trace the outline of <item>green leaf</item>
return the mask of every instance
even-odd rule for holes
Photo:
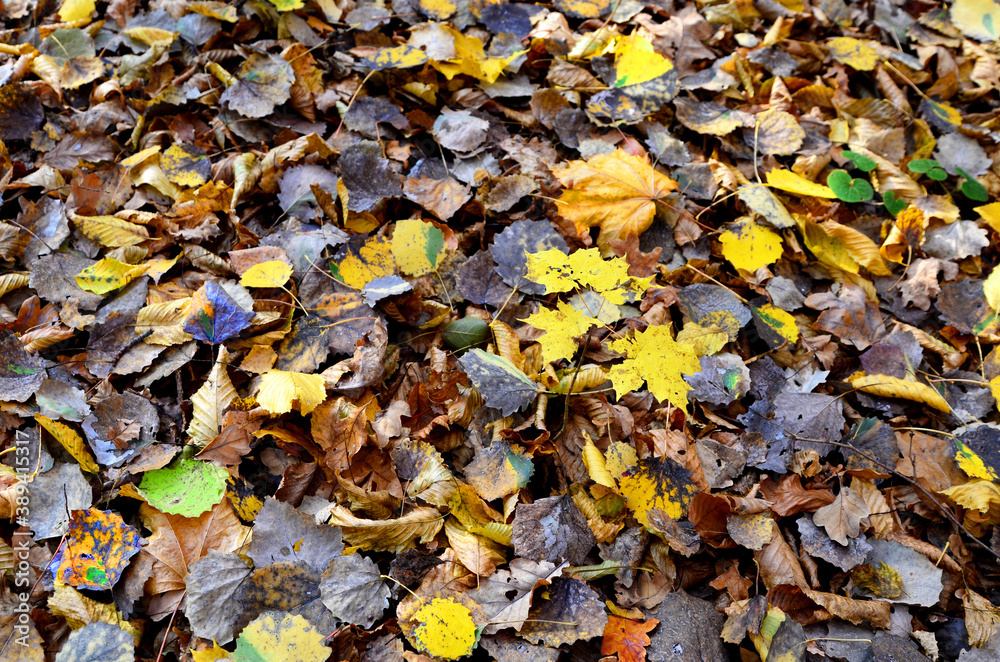
[[[874,194],[874,190],[869,182],[863,179],[857,178],[852,179],[849,173],[844,170],[835,170],[828,176],[827,184],[841,200],[854,203],[859,202],[865,202],[871,200]]]
[[[146,472],[139,487],[139,492],[150,505],[165,513],[176,514],[186,517],[196,517],[207,511],[220,502],[223,497],[228,472],[209,463],[197,460],[184,458],[173,466]]]
[[[907,203],[904,201],[897,198],[894,191],[886,191],[883,197],[883,202],[886,208],[892,216],[896,216],[907,207]]]
[[[989,198],[986,188],[975,178],[962,168],[955,168],[961,176],[966,179],[961,186],[962,193],[971,200],[983,202],[988,202]]]
[[[489,325],[483,320],[472,317],[466,317],[449,323],[445,328],[442,334],[442,338],[448,346],[455,350],[465,349],[483,342],[487,339],[489,332]]]
[[[862,154],[849,150],[844,150],[841,154],[852,162],[855,167],[865,172],[870,172],[876,169],[877,163],[870,158]]]
[[[927,174],[928,177],[936,181],[944,181],[947,177],[947,172],[944,170],[939,162],[933,159],[915,159],[908,164],[908,168],[913,172],[921,174]]]

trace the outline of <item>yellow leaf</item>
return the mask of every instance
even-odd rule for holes
[[[656,458],[646,458],[640,461],[620,479],[620,493],[626,498],[628,507],[639,521],[649,527],[648,511],[657,507],[674,519],[679,519],[685,516],[691,501],[698,490],[690,480],[690,473],[671,458],[665,456]]]
[[[183,329],[190,311],[191,297],[184,298],[147,305],[140,310],[137,316],[135,330],[137,334],[142,334],[148,331],[153,331],[145,340],[147,344],[168,346],[182,343],[190,340],[194,337]]]
[[[193,649],[189,649],[194,662],[213,662],[220,659],[228,658],[230,653],[216,643],[213,638],[213,648],[199,651]]]
[[[951,413],[950,406],[938,392],[929,386],[920,382],[908,381],[892,376],[878,374],[858,377],[850,381],[853,387],[868,393],[884,397],[892,397],[921,402],[946,413]]]
[[[795,223],[792,217],[779,199],[765,186],[761,184],[750,184],[738,188],[737,197],[751,210],[764,218],[775,227],[780,228],[793,227]]]
[[[1000,628],[1000,610],[990,600],[966,587],[963,596],[963,605],[965,609],[966,627],[969,637],[969,642],[973,649],[984,647],[993,637]]]
[[[800,196],[807,197],[818,197],[830,199],[837,199],[836,194],[828,187],[811,181],[791,171],[782,169],[773,169],[767,173],[766,178],[768,184],[774,188]]]
[[[157,154],[159,154],[162,149],[160,145],[155,145],[144,149],[122,160],[121,165],[125,167],[133,167],[141,163],[147,159]]]
[[[1000,8],[994,0],[956,0],[952,5],[950,10],[952,23],[968,37],[985,42],[993,42],[1000,38]]]
[[[713,355],[720,351],[729,340],[729,334],[723,329],[714,325],[707,325],[703,326],[693,322],[688,322],[678,333],[676,339],[678,343],[690,345],[699,357]]]
[[[617,75],[614,87],[619,87],[644,83],[664,75],[674,69],[674,65],[670,60],[656,52],[651,42],[637,32],[630,35],[617,37],[604,52],[615,52],[615,68]]]
[[[803,215],[795,214],[794,217],[802,233],[805,245],[815,256],[819,261],[831,267],[856,275],[860,269],[860,264],[854,259],[840,240],[826,231],[822,225]]]
[[[180,186],[195,188],[205,184],[208,180],[206,174],[210,176],[210,171],[207,166],[208,162],[206,156],[185,150],[181,145],[174,143],[162,155],[160,159],[160,166],[170,181]]]
[[[399,268],[402,272],[414,276],[420,276],[434,272],[440,259],[444,246],[444,234],[432,224],[416,219],[407,219],[396,223],[392,239],[392,253]]]
[[[451,0],[419,0],[419,6],[423,13],[433,20],[442,21],[447,19],[454,14],[458,7],[456,3]]]
[[[157,46],[165,48],[172,44],[177,35],[176,32],[154,27],[136,27],[123,30],[126,35],[151,47]]]
[[[556,248],[527,254],[527,264],[526,279],[545,285],[547,294],[568,292],[579,286],[591,288],[613,304],[621,304],[641,298],[654,278],[635,278],[628,275],[629,262],[624,258],[615,257],[608,260],[603,259],[598,249],[577,250],[569,256]],[[599,311],[590,310],[592,316],[599,317]]]
[[[859,71],[872,71],[877,65],[879,60],[875,42],[847,37],[837,37],[829,40],[826,44],[832,56],[839,61]]]
[[[443,515],[435,508],[415,508],[402,517],[386,520],[370,520],[356,517],[347,508],[335,504],[330,507],[329,525],[342,527],[343,539],[349,544],[371,551],[390,551],[398,553],[414,547],[416,538],[423,543],[431,542],[443,526]]]
[[[760,318],[767,325],[791,343],[797,343],[799,336],[799,331],[794,316],[782,309],[769,303],[759,306],[755,306],[753,310]]]
[[[125,286],[133,280],[146,272],[148,266],[144,265],[134,266],[122,263],[112,258],[105,258],[81,271],[75,278],[79,287],[87,291],[102,295]]]
[[[565,302],[559,301],[555,309],[542,308],[536,313],[523,320],[537,329],[546,332],[538,340],[542,347],[542,360],[546,363],[571,358],[577,351],[576,338],[585,334],[593,327],[600,325],[600,321],[583,313]]]
[[[605,457],[595,445],[588,435],[585,434],[586,442],[583,448],[583,460],[592,480],[598,484],[612,489],[616,489],[617,485],[612,475],[609,471],[606,465]]]
[[[891,272],[880,253],[879,248],[870,238],[854,228],[832,221],[826,221],[818,225],[826,234],[840,243],[851,258],[862,266],[875,276],[890,276]]]
[[[568,14],[573,17],[586,19],[591,18],[598,18],[606,14],[611,11],[613,3],[609,0],[556,0],[555,4],[559,11]]]
[[[365,58],[365,63],[373,69],[378,70],[393,68],[408,68],[425,64],[428,60],[428,56],[424,51],[409,45],[404,44],[399,46],[380,48],[375,54]]]
[[[994,268],[983,284],[983,289],[986,300],[992,309],[996,312],[1000,312],[1000,269]]]
[[[224,346],[220,345],[218,358],[204,383],[191,398],[193,408],[191,421],[187,431],[190,442],[203,446],[215,439],[221,432],[221,421],[226,410],[238,394],[229,377],[227,367],[229,356]]]
[[[288,281],[293,271],[292,266],[286,262],[279,260],[274,260],[256,264],[251,267],[242,275],[240,283],[246,287],[262,288],[281,287]]]
[[[80,465],[83,470],[92,473],[99,472],[99,467],[88,449],[81,436],[71,428],[40,414],[35,414],[34,417],[37,423],[47,430],[66,450]]]
[[[12,272],[0,276],[0,298],[10,292],[25,286],[29,284],[30,278],[29,273],[21,272]]]
[[[608,471],[614,479],[619,480],[628,470],[636,465],[638,461],[638,456],[636,450],[631,444],[624,442],[612,442],[609,446],[608,450],[605,454],[605,464]]]
[[[986,223],[996,232],[1000,232],[1000,202],[995,202],[985,205],[976,207],[975,210]]]
[[[963,484],[953,486],[939,492],[951,499],[964,508],[978,511],[985,514],[995,506],[1000,506],[1000,487],[991,481],[975,479]]]
[[[68,22],[74,22],[86,19],[90,19],[96,8],[96,4],[95,0],[66,0],[59,9],[59,17],[61,21]]]
[[[442,659],[454,660],[471,654],[477,643],[477,627],[468,608],[451,598],[434,598],[415,611],[410,620],[417,623],[409,639],[417,650]]]
[[[626,361],[611,368],[609,375],[619,398],[631,391],[638,389],[645,380],[651,393],[661,401],[667,401],[682,409],[686,409],[688,403],[686,393],[692,388],[682,379],[682,374],[695,374],[701,370],[700,363],[692,346],[677,343],[672,337],[668,326],[652,326],[631,336],[608,343],[611,349],[624,355]]]
[[[353,249],[349,245],[347,255],[339,262],[338,269],[340,278],[349,286],[360,290],[373,279],[395,274],[395,264],[390,243],[379,236],[371,236],[359,248]]]
[[[604,255],[611,254],[610,240],[625,239],[631,232],[639,235],[650,227],[656,214],[656,202],[663,204],[666,196],[677,188],[676,182],[653,168],[647,159],[632,155],[618,148],[614,153],[597,155],[588,161],[572,161],[566,167],[554,170],[554,175],[565,188],[557,203],[560,215],[573,222],[579,232],[586,232],[590,227],[599,226],[601,230],[597,242]]]
[[[772,108],[755,115],[755,139],[757,143],[757,148],[761,153],[769,155],[789,155],[795,153],[801,146],[806,136],[804,130],[800,125],[794,115],[782,110]]]
[[[231,655],[232,662],[277,662],[287,660],[295,660],[299,662],[324,662],[329,656],[330,650],[325,644],[324,635],[301,615],[277,611],[266,611],[246,626],[238,638],[235,651]]]
[[[300,412],[304,415],[308,414],[326,399],[325,379],[321,376],[288,371],[272,370],[263,376],[256,396],[258,403],[273,415],[279,415],[291,411],[293,401],[298,399]]]
[[[135,246],[149,239],[149,234],[147,229],[141,225],[131,223],[113,216],[98,216],[92,217],[73,215],[73,221],[87,237],[107,247]]]
[[[972,478],[976,478],[991,481],[1000,479],[995,470],[987,465],[976,453],[961,441],[955,439],[956,449],[956,454],[955,458],[958,465],[966,474]]]
[[[482,41],[474,36],[468,36],[448,25],[444,24],[439,26],[442,31],[450,35],[453,39],[456,57],[448,61],[431,61],[431,66],[437,69],[449,80],[460,74],[468,75],[488,83],[494,83],[501,74],[508,63],[520,56],[524,51],[519,50],[504,58],[488,57],[485,52]]]
[[[766,228],[753,222],[744,221],[731,224],[727,230],[721,234],[722,254],[728,260],[738,269],[753,272],[776,261],[782,255],[782,241],[781,236]]]

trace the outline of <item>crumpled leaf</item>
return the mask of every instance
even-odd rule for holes
[[[273,54],[251,52],[236,74],[235,79],[227,88],[220,98],[220,102],[244,116],[250,118],[265,117],[274,111],[276,106],[286,102],[289,98],[294,76],[291,66],[281,58]]]

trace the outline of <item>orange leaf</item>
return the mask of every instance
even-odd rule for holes
[[[644,662],[646,655],[646,647],[651,643],[647,633],[654,629],[660,621],[654,618],[644,622],[610,615],[604,631],[604,635],[601,648],[601,655],[605,656],[617,653],[620,662]]]

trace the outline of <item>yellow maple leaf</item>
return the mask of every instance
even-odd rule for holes
[[[587,315],[565,302],[558,302],[556,309],[543,308],[527,318],[521,320],[546,333],[538,339],[542,347],[542,360],[547,363],[565,358],[569,359],[576,353],[577,345],[574,339],[586,333],[593,327],[601,324],[599,319]]]
[[[594,156],[588,161],[573,161],[553,173],[565,189],[557,202],[560,215],[572,221],[581,233],[594,226],[599,226],[601,230],[597,242],[604,255],[612,253],[610,240],[625,239],[629,233],[640,234],[650,227],[655,217],[657,201],[663,203],[666,196],[677,188],[676,181],[656,171],[647,160],[618,149],[613,153]]]
[[[638,299],[649,286],[654,277],[635,278],[628,275],[629,264],[626,259],[617,257],[607,260],[603,259],[598,249],[579,250],[569,255],[557,249],[549,249],[535,253],[527,253],[527,279],[545,286],[548,294],[568,292],[579,286],[588,287],[601,294],[611,303],[620,304]],[[598,311],[590,311],[592,315],[598,316]]]
[[[630,337],[622,338],[608,344],[611,349],[624,355],[626,361],[612,367],[608,374],[619,397],[630,391],[638,389],[645,380],[651,393],[661,401],[667,401],[680,408],[686,408],[688,402],[686,394],[692,388],[682,379],[682,374],[694,374],[702,370],[695,350],[692,346],[676,343],[667,326],[652,326]]]
[[[477,627],[468,608],[451,598],[434,598],[415,611],[411,619],[416,624],[409,639],[416,649],[442,659],[454,660],[471,654],[477,643]]]
[[[291,411],[293,401],[298,399],[301,414],[308,414],[326,399],[325,379],[321,376],[289,371],[273,370],[262,376],[260,386],[256,396],[258,403],[274,416]]]
[[[728,260],[738,269],[753,272],[776,261],[782,254],[782,237],[761,225],[748,221],[743,221],[732,224],[720,237],[723,256]]]

